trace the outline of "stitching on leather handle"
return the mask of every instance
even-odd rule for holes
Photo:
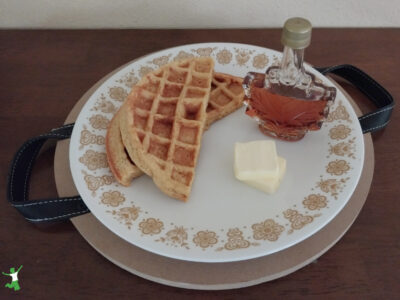
[[[60,199],[44,201],[32,203],[22,204],[12,204],[12,206],[17,207],[23,207],[30,206],[41,205],[50,203],[65,202],[75,201],[79,201],[82,199],[78,196],[80,198],[72,198]]]
[[[48,221],[62,218],[67,217],[68,217],[81,214],[88,212],[89,212],[89,209],[87,209],[77,212],[67,214],[59,216],[47,218],[41,218],[37,219],[27,218],[26,219],[32,222],[37,222]]]
[[[382,110],[378,111],[368,114],[365,115],[359,118],[359,122],[360,121],[373,116],[384,112],[390,110],[394,109],[393,108],[393,106],[389,106],[391,107],[388,107]]]
[[[387,121],[384,123],[378,126],[368,128],[363,130],[363,134],[366,133],[373,131],[376,129],[382,128],[383,127],[387,125],[390,121],[389,119],[388,121]]]

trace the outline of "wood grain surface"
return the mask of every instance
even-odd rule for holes
[[[113,30],[23,31],[7,30],[0,33],[0,191],[3,199],[0,203],[0,271],[8,272],[9,268],[24,265],[19,275],[21,291],[15,292],[4,287],[10,277],[0,276],[0,299],[108,299],[165,299],[266,299],[296,299],[304,297],[310,299],[400,299],[400,183],[400,120],[397,107],[387,128],[373,135],[375,151],[375,174],[368,199],[358,218],[342,240],[316,262],[284,278],[244,289],[211,292],[180,289],[160,285],[135,276],[115,266],[92,249],[69,222],[48,226],[39,226],[28,223],[7,203],[5,187],[9,165],[15,152],[25,140],[61,125],[76,102],[96,81],[122,64],[148,53],[178,45],[202,42],[235,42],[252,44],[280,50],[280,30],[270,29],[251,30]],[[400,95],[400,54],[400,29],[315,29],[311,46],[306,50],[306,61],[316,66],[350,63],[366,71],[398,99]],[[50,143],[36,162],[31,183],[31,199],[56,196],[53,175],[54,148]],[[345,88],[365,112],[374,108],[355,88],[343,82]]]

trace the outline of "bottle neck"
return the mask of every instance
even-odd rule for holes
[[[281,82],[286,85],[296,84],[299,79],[304,76],[304,69],[303,65],[304,53],[304,49],[295,49],[285,46],[284,48],[283,55],[280,67],[280,75],[279,77]]]
[[[287,46],[284,47],[282,62],[281,60],[281,69],[295,68],[300,71],[301,70],[302,71],[303,70],[304,48],[302,49],[294,49]]]

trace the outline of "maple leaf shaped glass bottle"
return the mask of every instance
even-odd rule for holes
[[[326,86],[316,81],[314,75],[305,71],[303,65],[304,50],[310,43],[312,26],[308,20],[301,18],[291,18],[286,21],[283,28],[281,41],[284,46],[283,56],[280,66],[272,66],[267,69],[265,74],[261,73],[249,72],[244,79],[243,84],[246,96],[244,102],[246,106],[246,114],[256,119],[262,132],[267,135],[289,141],[296,141],[302,139],[308,130],[319,130],[329,112],[329,108],[336,98],[336,88]]]

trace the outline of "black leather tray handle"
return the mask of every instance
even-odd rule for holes
[[[84,203],[80,196],[57,198],[34,200],[29,200],[29,184],[32,167],[37,156],[44,143],[49,139],[61,140],[70,138],[74,124],[68,124],[58,128],[54,129],[49,132],[30,139],[22,145],[13,158],[9,172],[7,186],[7,200],[29,221],[37,223],[62,221],[74,216],[80,215],[89,212],[89,210]]]
[[[328,67],[316,68],[320,73],[325,74],[331,73],[343,78],[350,82],[356,87],[374,103],[377,108],[375,111],[365,114],[359,118],[360,123],[363,133],[373,132],[382,129],[389,123],[391,114],[394,106],[394,102],[393,98],[388,91],[366,73],[351,65],[345,64],[343,65],[339,65]]]

